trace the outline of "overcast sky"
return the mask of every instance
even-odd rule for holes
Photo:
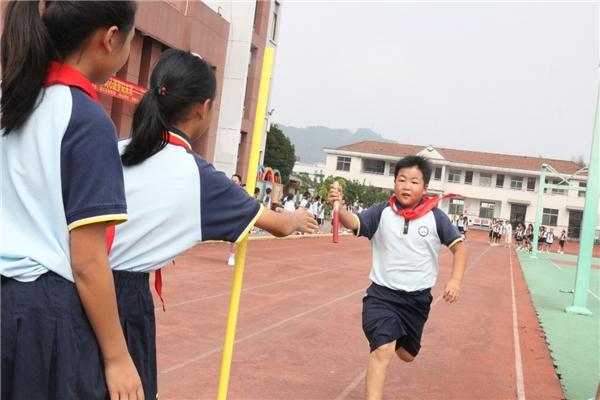
[[[524,3],[508,2],[328,2],[284,1],[270,108],[275,108],[273,122],[295,126],[323,125],[332,128],[369,128],[390,139],[405,143],[566,159],[580,155],[589,160],[598,85],[599,45],[598,2],[561,3],[553,2]]]

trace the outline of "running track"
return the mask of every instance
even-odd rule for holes
[[[361,297],[369,284],[370,246],[366,239],[342,236],[339,244],[333,245],[330,238],[300,238],[288,240],[250,241],[229,390],[229,399],[359,399],[363,397],[368,349],[361,327]],[[434,302],[425,331],[420,356],[410,365],[394,359],[388,372],[385,395],[389,399],[561,399],[562,391],[535,315],[517,259],[507,248],[487,246],[486,237],[474,235],[467,243],[470,255],[460,303],[449,306],[439,297],[451,270],[451,254],[444,248],[441,254],[438,284],[433,290]],[[215,399],[233,268],[226,266],[228,244],[214,243],[199,245],[177,258],[176,265],[166,268],[162,274],[167,313],[156,307],[157,325],[159,395],[161,399]]]

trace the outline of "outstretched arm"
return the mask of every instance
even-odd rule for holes
[[[293,212],[287,211],[276,212],[266,209],[264,211],[255,224],[258,228],[263,229],[278,237],[287,236],[297,231],[308,233],[313,233],[318,229],[318,225],[312,214],[306,209],[301,208]]]

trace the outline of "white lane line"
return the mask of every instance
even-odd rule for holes
[[[344,400],[365,378],[367,373],[367,369],[362,370],[350,383],[334,400]],[[488,245],[483,252],[477,257],[473,263],[467,267],[466,271],[472,269],[476,265],[479,260],[490,248]],[[443,294],[430,304],[432,309],[443,297]]]
[[[338,267],[338,268],[323,270],[293,277],[264,284],[249,287],[241,290],[244,293],[249,292],[258,289],[268,287],[301,279],[317,275],[323,274],[340,270],[352,270],[352,267]],[[230,295],[232,291],[228,291],[213,295],[196,298],[168,305],[168,310],[178,307],[206,300]],[[161,307],[155,307],[155,311],[163,308]]]
[[[559,270],[562,271],[562,268],[558,265],[547,255],[547,260],[551,262],[550,263],[554,266]]]
[[[367,370],[365,369],[355,377],[351,383],[334,399],[337,400],[342,400],[346,398],[365,378],[366,376]]]
[[[515,356],[516,379],[517,391],[517,400],[525,400],[525,393],[522,362],[518,324],[518,317],[517,312],[514,279],[512,257],[512,252],[509,252],[510,272],[511,283],[512,303],[513,329]]]
[[[337,302],[364,292],[366,288],[361,288],[345,295],[336,298],[320,305],[307,310],[280,321],[241,338],[233,343],[238,344],[276,328],[286,323],[295,319],[300,318],[313,312],[326,307]],[[161,370],[158,374],[166,374],[172,372],[223,350],[223,346],[220,346],[195,357],[190,358],[182,362]]]

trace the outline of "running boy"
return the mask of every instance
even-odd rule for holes
[[[428,316],[432,299],[431,290],[435,283],[439,267],[438,258],[441,243],[448,246],[454,256],[452,275],[444,291],[443,297],[449,304],[458,301],[461,282],[466,265],[467,251],[460,234],[447,215],[435,207],[440,198],[424,198],[432,172],[431,164],[421,156],[409,156],[400,160],[395,167],[394,194],[388,202],[376,204],[359,214],[352,214],[340,206],[340,222],[356,234],[370,239],[372,246],[372,268],[370,274],[372,283],[363,299],[363,330],[370,344],[371,353],[369,359],[366,389],[366,399],[382,399],[387,368],[394,354],[407,363],[413,361],[419,351],[422,332]],[[327,200],[332,204],[336,201],[344,201],[341,189],[331,187]]]

